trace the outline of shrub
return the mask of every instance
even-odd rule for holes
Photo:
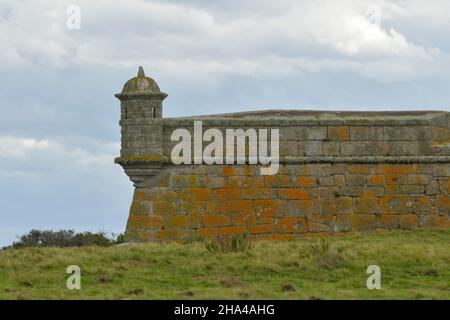
[[[111,246],[115,244],[123,242],[123,235],[121,234],[115,236],[113,233],[110,237],[106,232],[101,231],[96,233],[90,232],[82,232],[76,234],[74,230],[61,230],[57,231],[47,230],[36,230],[34,229],[18,238],[20,239],[12,244],[11,248],[42,247],[70,247],[93,246],[100,246],[104,247]]]
[[[248,239],[247,234],[240,234],[238,235],[234,235],[227,237],[221,238],[217,240],[205,242],[205,246],[208,251],[214,253],[226,253],[245,252],[252,248],[252,243]]]
[[[125,242],[125,238],[124,234],[118,234],[117,236],[114,234],[113,233],[113,237],[115,237],[115,244],[120,244]]]

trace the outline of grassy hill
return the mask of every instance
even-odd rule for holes
[[[34,248],[0,251],[0,299],[205,299],[412,299],[450,299],[450,230],[416,230],[362,234],[324,240],[310,239],[280,242],[257,242],[247,252],[233,253],[213,253],[207,250],[204,243],[200,241],[184,244],[162,244],[126,245],[105,248],[95,247],[67,248]],[[366,286],[366,270],[369,265],[378,265],[381,269],[382,290],[368,290]],[[67,290],[66,285],[66,268],[70,265],[78,265],[81,269],[81,290]]]

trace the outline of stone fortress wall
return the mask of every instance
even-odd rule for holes
[[[140,69],[138,76],[127,81],[121,94],[116,95],[121,101],[121,117],[120,124],[122,129],[121,154],[116,160],[134,183],[135,190],[126,231],[126,241],[187,240],[201,237],[210,238],[245,233],[256,239],[289,239],[297,237],[317,237],[330,234],[377,229],[410,229],[424,227],[450,227],[450,113],[434,111],[394,112],[342,112],[281,110],[176,118],[162,118],[162,102],[167,95],[161,92],[157,84]],[[195,120],[202,120],[203,132],[210,128],[217,128],[225,135],[225,129],[279,129],[280,168],[276,175],[260,175],[259,165],[239,164],[192,164],[174,165],[171,159],[171,150],[179,141],[170,141],[174,129],[185,128],[192,133]]]

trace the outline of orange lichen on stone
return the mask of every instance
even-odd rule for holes
[[[286,187],[290,186],[290,180],[288,175],[268,175],[270,176],[265,176],[265,183],[267,187]]]
[[[227,215],[209,214],[202,216],[202,222],[205,227],[209,227],[226,226],[231,224],[231,218]]]
[[[232,176],[227,178],[226,183],[226,187],[231,188],[261,188],[265,187],[265,182],[263,177],[261,176],[252,177],[246,176]]]
[[[353,213],[353,199],[350,197],[335,197],[333,198],[325,198],[321,199],[321,210],[322,214],[327,215],[333,215],[346,214]]]
[[[228,235],[237,234],[241,234],[245,233],[246,229],[245,227],[236,226],[232,226],[230,227],[224,227],[219,229],[219,235],[223,235],[221,236]]]
[[[339,140],[341,141],[348,140],[349,134],[349,132],[348,127],[346,127],[342,126],[344,127],[339,127]]]
[[[343,141],[348,140],[349,136],[349,130],[347,126],[329,126],[328,129],[328,139],[332,140],[336,140]]]
[[[274,218],[282,215],[282,203],[280,200],[276,199],[272,199],[264,200],[266,199],[262,199],[260,200],[256,200],[253,202],[255,213],[258,219],[265,223],[270,223]]]
[[[386,181],[386,177],[383,175],[373,175],[375,176],[370,176],[369,180],[369,184],[375,186],[379,186],[384,185]]]
[[[369,167],[366,165],[349,165],[347,169],[349,173],[354,174],[370,174],[370,167]]]
[[[280,233],[302,233],[307,231],[306,219],[302,218],[283,218],[279,220],[277,227],[277,231]]]
[[[407,229],[412,229],[417,227],[417,216],[413,214],[406,214],[408,215],[403,215],[399,216],[399,224],[400,228]]]
[[[404,194],[388,194],[388,195],[379,199],[379,204],[382,210],[382,213],[387,214],[401,214],[410,213],[414,204],[414,200],[408,195]]]
[[[282,199],[309,199],[309,192],[305,190],[299,189],[279,189],[278,192],[279,197]]]
[[[209,199],[211,195],[211,190],[208,188],[190,188],[188,189],[183,189],[181,193],[180,194],[180,199],[190,201],[188,200],[197,201],[205,201]]]
[[[273,240],[291,240],[299,237],[298,235],[292,234],[275,234],[270,236],[270,238]]]
[[[153,208],[153,213],[156,215],[169,215],[173,214],[176,210],[176,205],[174,202],[168,201],[154,201],[152,202]]]
[[[296,186],[308,188],[316,185],[316,179],[310,176],[298,176],[296,179]]]
[[[431,209],[431,201],[429,196],[422,196],[418,198],[416,204],[416,209],[420,211],[426,211]]]
[[[218,234],[218,228],[199,228],[201,229],[196,229],[196,235],[200,236],[201,237],[207,238],[216,237]]]
[[[245,199],[269,199],[275,197],[275,190],[274,190],[270,188],[245,188],[247,189],[242,189],[242,197]]]
[[[419,217],[419,226],[426,227],[434,227],[443,228],[448,226],[447,223],[447,218],[445,217],[440,216],[436,214],[428,214]]]
[[[398,228],[398,216],[394,215],[379,215],[381,216],[377,216],[377,227],[382,228],[389,229],[393,229]]]
[[[163,219],[160,217],[141,215],[131,215],[128,221],[129,227],[132,228],[140,228],[157,229],[161,228],[164,224]]]
[[[195,236],[195,232],[193,229],[177,228],[169,228],[171,229],[166,229],[157,231],[156,235],[156,239],[161,241],[174,240],[183,240],[190,239]]]
[[[436,207],[442,210],[449,210],[450,208],[450,199],[449,195],[440,195],[436,197]]]
[[[233,166],[225,166],[223,169],[223,175],[226,176],[233,176],[234,174],[234,170]]]
[[[186,215],[179,215],[175,216],[169,216],[168,219],[168,223],[173,226],[178,227],[186,226],[190,226],[190,217]]]
[[[236,188],[221,188],[213,191],[214,196],[217,200],[221,200],[240,199],[241,197],[241,193],[240,189]]]
[[[127,229],[126,237],[134,241],[172,240],[181,241],[195,237],[214,238],[249,232],[249,239],[273,239],[280,240],[304,237],[318,237],[358,231],[385,229],[428,227],[450,227],[448,213],[450,208],[449,187],[449,178],[442,178],[449,171],[422,165],[389,164],[368,166],[359,164],[336,166],[313,164],[315,165],[282,166],[278,175],[262,177],[254,167],[244,166],[224,166],[223,171],[194,168],[192,172],[181,171],[180,175],[160,175],[157,188],[137,188],[134,194]],[[162,182],[162,177],[170,177],[167,182]]]
[[[386,165],[382,165],[382,169],[381,169],[383,173],[394,174],[405,174],[418,173],[420,169],[419,165],[418,164],[404,165],[397,164],[393,165],[390,164]]]
[[[248,227],[249,232],[253,234],[259,234],[268,233],[272,233],[275,229],[275,225],[273,224],[263,224],[261,225],[253,225]]]
[[[357,231],[362,231],[372,229],[376,226],[375,216],[370,214],[354,214],[356,215],[352,215],[352,228]]]
[[[254,212],[238,212],[233,214],[232,215],[232,221],[234,225],[248,225],[255,224],[257,220],[257,218]]]
[[[360,214],[369,214],[378,213],[382,210],[379,207],[378,202],[378,198],[376,197],[363,196],[356,199],[356,204],[355,213]]]

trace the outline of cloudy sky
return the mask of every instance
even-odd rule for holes
[[[169,96],[164,103],[164,116],[177,116],[273,108],[375,110],[437,109],[450,111],[450,0],[372,0],[295,0],[155,1],[133,0],[114,1],[0,0],[0,246],[10,243],[16,236],[34,228],[47,229],[72,228],[78,230],[123,232],[132,195],[131,184],[120,167],[113,164],[113,158],[119,154],[119,101],[112,95],[120,91],[124,82],[135,75],[140,64]],[[81,29],[67,29],[68,8],[76,4],[81,11]],[[375,23],[379,11],[380,23]]]

